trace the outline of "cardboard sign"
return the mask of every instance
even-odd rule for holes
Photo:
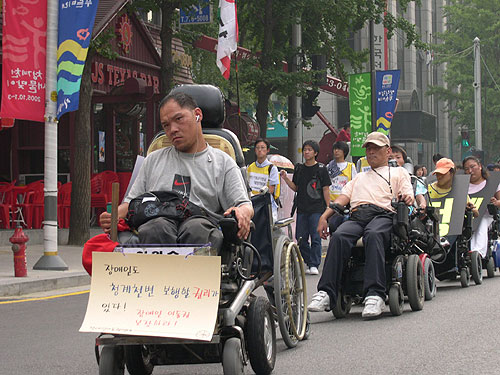
[[[487,180],[485,187],[481,190],[473,194],[469,194],[472,203],[475,205],[479,212],[479,217],[473,220],[473,231],[476,231],[483,216],[487,211],[487,205],[490,201],[491,197],[493,197],[497,190],[498,186],[500,182],[500,172],[488,172],[491,174]]]
[[[191,256],[109,253],[94,252],[93,257],[91,288],[86,314],[79,332],[91,332],[176,338],[210,341],[214,331],[217,315],[220,289],[221,261],[219,256]]]
[[[439,212],[438,214],[440,218],[439,233],[441,237],[449,235],[458,235],[462,234],[462,229],[464,220],[465,208],[467,201],[467,194],[470,176],[468,175],[455,175],[452,184],[452,189],[445,195],[441,196],[438,198],[431,198],[430,200],[433,207],[439,208]],[[435,181],[435,176],[430,176],[428,180],[429,185],[427,190],[431,191],[431,183]]]

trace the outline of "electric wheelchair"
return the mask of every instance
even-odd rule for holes
[[[397,212],[394,216],[389,250],[385,251],[386,276],[390,310],[393,315],[401,315],[403,311],[404,297],[407,296],[411,307],[413,311],[418,311],[423,308],[425,293],[424,269],[419,255],[424,251],[420,248],[423,242],[427,243],[428,239],[420,235],[417,228],[412,230],[408,206],[403,202],[392,201],[392,205]],[[363,243],[360,238],[352,250],[351,255],[344,267],[336,305],[332,308],[333,315],[337,318],[344,318],[349,314],[352,304],[360,304],[363,299],[363,278],[365,261]],[[349,216],[350,210],[337,204],[331,204],[331,208],[341,215]]]
[[[497,267],[500,267],[500,241],[499,243],[500,235],[500,212],[498,208],[492,203],[487,203],[487,209],[488,213],[493,217],[493,221],[490,228],[488,230],[488,245],[486,257],[482,259],[483,264],[483,269],[487,269],[487,277],[491,278],[495,276],[495,271]]]
[[[440,280],[450,279],[453,280],[459,277],[462,287],[469,287],[471,276],[477,286],[482,284],[483,277],[482,274],[482,263],[481,256],[478,251],[470,251],[470,242],[472,235],[472,226],[473,214],[471,210],[466,207],[465,212],[462,230],[462,234],[448,239],[443,237],[442,243],[445,248],[447,253],[445,261],[440,263],[435,263],[436,277]]]
[[[486,257],[482,259],[482,263],[483,269],[486,269],[488,278],[493,278],[495,275],[495,271],[497,267],[500,267],[500,263],[498,261],[500,254],[500,248],[497,248],[498,244],[500,229],[500,213],[497,207],[491,203],[487,203],[487,209],[488,213],[493,217],[493,221],[490,228],[488,230],[488,244]]]
[[[100,375],[123,374],[126,366],[130,375],[148,375],[152,373],[154,366],[180,364],[222,363],[224,375],[243,374],[249,361],[256,374],[270,374],[274,368],[276,356],[276,340],[275,321],[277,321],[286,345],[293,348],[301,340],[307,338],[309,331],[304,265],[298,247],[291,239],[291,234],[285,235],[280,231],[287,226],[290,233],[292,219],[285,219],[272,223],[271,216],[270,195],[264,193],[252,199],[253,206],[258,208],[252,224],[251,241],[242,241],[237,236],[238,227],[235,217],[220,218],[219,224],[224,238],[222,247],[216,251],[221,258],[221,280],[219,305],[214,333],[210,342],[169,338],[115,335],[100,335],[96,340],[95,350]],[[182,91],[193,97],[204,114],[202,123],[205,140],[213,147],[221,149],[233,157],[245,177],[246,173],[242,150],[237,137],[231,132],[221,127],[224,120],[224,101],[220,89],[209,85],[183,85],[172,89]],[[152,141],[147,153],[171,144],[162,131]],[[264,286],[269,299],[253,294],[259,286]],[[261,250],[251,243],[265,244]],[[261,214],[268,215],[262,219]]]

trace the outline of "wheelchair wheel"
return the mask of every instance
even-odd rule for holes
[[[303,339],[305,334],[307,324],[306,289],[305,275],[303,261],[298,246],[284,236],[278,239],[275,250],[274,269],[274,289],[277,314],[277,318],[281,334],[285,343],[290,349],[297,345],[298,341]]]
[[[247,342],[248,354],[251,366],[255,373],[265,375],[270,374],[274,368],[276,357],[276,339],[275,324],[272,310],[269,301],[263,297],[257,297],[250,305],[248,311]]]
[[[124,364],[123,352],[123,348],[119,346],[103,346],[100,356],[99,365],[99,375],[123,375],[125,367]]]
[[[467,267],[460,269],[460,278],[461,286],[464,288],[469,287],[470,281],[470,275],[468,267]]]
[[[413,311],[418,311],[422,310],[424,302],[425,295],[424,288],[424,277],[422,264],[418,256],[418,255],[413,254],[408,257],[406,269],[406,282],[407,294],[410,305]]]
[[[148,375],[152,374],[154,366],[151,361],[151,354],[148,347],[144,345],[124,345],[125,363],[128,371],[130,375]]]
[[[489,256],[486,263],[487,277],[489,278],[493,278],[495,275],[495,267],[494,258],[491,256]]]
[[[400,286],[396,284],[392,284],[389,290],[389,305],[392,315],[397,316],[401,315],[403,311],[404,305],[404,301],[402,292]]]
[[[471,254],[471,275],[476,285],[478,285],[482,284],[482,278],[483,280],[482,271],[482,265],[481,256],[479,252],[477,251],[472,251]]]
[[[424,262],[424,282],[425,296],[425,300],[431,300],[435,296],[437,292],[437,288],[434,267],[432,261],[427,257]]]
[[[240,339],[235,337],[227,339],[224,345],[223,350],[222,358],[223,372],[224,375],[243,375],[245,366]]]
[[[332,311],[335,318],[340,319],[347,317],[351,309],[352,304],[352,300],[350,296],[348,296],[344,293],[342,289],[340,289],[338,295],[337,301],[335,306]]]

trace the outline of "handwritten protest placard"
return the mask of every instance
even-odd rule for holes
[[[191,339],[206,341],[211,341],[216,321],[220,288],[220,272],[221,262],[219,256],[189,256],[140,254],[104,253],[94,252],[93,257],[91,288],[86,314],[79,332],[92,332]]]

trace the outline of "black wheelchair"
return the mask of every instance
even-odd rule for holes
[[[421,233],[421,226],[410,220],[409,209],[404,202],[393,201],[392,205],[397,212],[394,216],[390,247],[385,252],[386,273],[387,284],[386,288],[389,292],[389,305],[391,313],[396,316],[402,314],[404,305],[404,298],[406,295],[413,311],[422,310],[425,298],[425,281],[423,265],[419,255],[424,253],[423,244],[427,245],[434,241]],[[363,242],[360,238],[352,250],[351,255],[344,268],[336,305],[332,310],[333,314],[336,318],[344,318],[349,314],[352,304],[360,304],[363,299],[363,291],[364,269],[365,262]],[[341,215],[348,215],[350,210],[332,203],[331,208]]]
[[[214,333],[211,342],[158,337],[102,334],[97,338],[95,350],[100,375],[124,374],[125,366],[131,375],[150,375],[156,365],[222,363],[224,375],[243,374],[249,361],[256,374],[269,374],[274,370],[276,355],[276,320],[287,346],[294,347],[301,340],[307,338],[309,331],[304,265],[298,247],[291,239],[291,224],[294,219],[285,219],[272,223],[270,194],[263,194],[252,200],[256,209],[250,241],[241,241],[237,236],[237,223],[234,217],[222,218],[219,223],[224,239],[221,249],[215,249],[221,258],[221,274],[220,297]],[[233,133],[221,127],[224,117],[223,95],[218,88],[208,85],[184,85],[174,88],[192,96],[204,113],[202,125],[205,139],[212,147],[221,149],[232,156],[246,177],[246,170],[240,143]],[[159,133],[148,148],[148,153],[170,145],[166,135]],[[256,296],[253,291],[264,285],[268,298]],[[260,244],[263,248],[257,248],[252,243]],[[281,232],[288,227],[288,235]]]
[[[442,242],[447,251],[445,262],[435,264],[436,276],[439,280],[444,280],[449,279],[453,280],[459,277],[462,287],[469,287],[471,277],[477,286],[482,284],[483,277],[482,272],[482,262],[480,253],[477,251],[470,251],[470,242],[472,235],[472,226],[473,214],[471,210],[466,206],[462,230],[462,234],[451,238],[444,238]]]
[[[495,271],[497,267],[500,267],[500,263],[497,262],[497,251],[500,251],[500,249],[497,250],[497,244],[500,237],[500,213],[497,207],[493,203],[488,203],[487,206],[488,213],[493,217],[493,221],[488,231],[488,244],[487,253],[486,257],[482,259],[483,265],[483,269],[487,269],[487,277],[492,279],[495,275]]]

